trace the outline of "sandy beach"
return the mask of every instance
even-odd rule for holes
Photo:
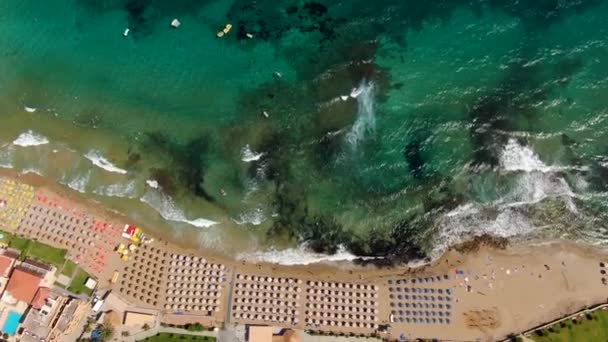
[[[241,324],[265,324],[340,334],[374,335],[391,339],[437,338],[444,340],[468,341],[475,340],[491,341],[499,340],[584,308],[606,302],[605,287],[599,263],[608,260],[608,254],[603,250],[566,241],[531,242],[499,248],[482,241],[465,249],[453,248],[432,263],[414,268],[399,266],[381,268],[371,265],[362,266],[348,263],[289,266],[238,261],[215,252],[197,249],[165,236],[154,236],[154,241],[140,246],[128,261],[122,260],[112,250],[98,266],[81,265],[99,279],[101,287],[111,290],[132,308],[157,310],[170,319],[186,312],[198,320],[214,326]],[[72,211],[82,211],[115,227],[127,224],[137,225],[148,232],[145,222],[135,222],[126,216],[106,209],[79,194],[32,174],[23,175],[4,169],[0,176],[33,186],[38,194],[54,194],[73,206]],[[41,233],[46,227],[24,228],[22,224],[16,232],[68,250],[68,258],[74,258],[75,252],[69,248],[71,242],[63,242]],[[120,272],[118,282],[110,283],[111,273]],[[108,246],[121,242],[119,235],[113,240],[108,238]],[[31,207],[40,206],[35,197]],[[152,278],[154,286],[144,286]]]

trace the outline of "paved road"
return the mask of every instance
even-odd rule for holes
[[[231,279],[229,287],[229,293],[227,303],[227,316],[225,319],[226,324],[229,324],[230,322],[233,294],[233,288],[236,275],[236,270],[233,270]]]

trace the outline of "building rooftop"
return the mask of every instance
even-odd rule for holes
[[[15,261],[15,259],[9,256],[5,255],[0,255],[0,276],[7,277],[9,276],[10,272]]]
[[[37,309],[41,309],[44,305],[51,292],[50,288],[44,287],[39,287],[33,300],[31,304],[33,308]]]
[[[7,284],[6,291],[15,299],[31,304],[35,296],[42,279],[37,275],[29,272],[19,267],[15,268]]]

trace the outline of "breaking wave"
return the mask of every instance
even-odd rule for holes
[[[152,188],[154,189],[158,189],[159,187],[159,183],[155,180],[146,180],[146,184]]]
[[[166,220],[186,223],[199,228],[206,228],[218,224],[218,222],[203,218],[188,219],[183,211],[179,208],[177,206],[173,200],[168,196],[159,191],[149,191],[140,198],[141,202],[145,203],[156,211]]]
[[[30,173],[35,174],[39,176],[44,176],[43,172],[38,169],[34,167],[29,167],[22,169],[21,173],[23,174],[27,174]]]
[[[81,193],[86,193],[86,187],[90,179],[90,172],[89,172],[84,175],[82,175],[75,177],[68,181],[63,183],[66,185],[70,188]]]
[[[263,262],[274,263],[284,265],[307,265],[317,263],[324,263],[346,261],[352,261],[358,259],[369,259],[358,257],[348,252],[344,246],[340,245],[337,252],[332,255],[321,254],[312,252],[304,245],[298,246],[300,247],[281,250],[274,250],[262,252],[255,252],[238,254],[236,259],[254,262]]]
[[[136,184],[135,179],[131,181],[126,183],[121,183],[99,186],[92,192],[98,195],[110,197],[133,198],[137,198],[136,189]]]
[[[101,168],[109,172],[117,173],[122,174],[127,174],[127,170],[122,169],[116,166],[109,161],[101,155],[97,150],[91,150],[83,156],[90,161],[96,166]]]
[[[22,133],[13,141],[13,145],[24,147],[38,146],[41,145],[48,144],[49,140],[45,137],[32,131],[31,129],[26,132]]]
[[[489,204],[473,203],[464,204],[445,214],[439,220],[439,233],[436,237],[432,255],[437,257],[450,246],[464,241],[469,237],[487,234],[492,236],[508,238],[525,236],[533,232],[537,229],[530,219],[531,206],[542,201],[547,198],[559,198],[573,214],[578,212],[573,199],[577,196],[566,181],[558,171],[564,169],[558,166],[549,166],[542,162],[538,156],[530,147],[519,144],[515,139],[510,139],[504,147],[500,159],[501,170],[507,174],[512,173],[516,178],[515,186],[503,197]]]
[[[237,219],[234,219],[234,222],[240,225],[250,224],[256,226],[262,224],[266,219],[263,210],[260,208],[255,208],[244,212],[239,215]]]
[[[241,154],[241,160],[245,162],[250,162],[259,160],[260,158],[264,156],[264,152],[256,153],[251,150],[250,146],[248,144],[242,149]]]

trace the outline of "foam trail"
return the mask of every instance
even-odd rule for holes
[[[27,130],[29,131],[22,133],[13,141],[13,145],[24,147],[38,146],[41,145],[48,144],[49,140],[45,137],[36,133],[31,130]]]
[[[26,174],[31,173],[36,174],[40,176],[44,176],[43,172],[39,170],[34,167],[27,167],[29,168],[24,168],[21,172],[22,174]]]
[[[141,202],[145,203],[155,210],[166,220],[186,223],[199,228],[206,228],[218,224],[217,222],[203,218],[192,219],[188,219],[183,211],[177,207],[173,200],[168,196],[158,191],[149,191],[140,198]]]
[[[264,156],[264,152],[258,153],[253,152],[248,144],[242,149],[241,154],[241,160],[245,162],[250,162],[259,160],[260,158]]]
[[[84,157],[91,161],[94,165],[99,167],[109,172],[117,173],[122,174],[127,174],[127,171],[116,166],[102,156],[99,152],[94,150],[90,150],[90,151],[86,153]]]
[[[92,191],[93,193],[104,196],[110,197],[133,198],[137,198],[136,189],[136,182],[133,180],[127,183],[120,183],[101,186]]]
[[[7,168],[13,168],[13,164],[12,164],[14,156],[13,155],[13,148],[9,146],[8,148],[4,148],[8,145],[3,145],[1,150],[0,148],[0,167]]]
[[[78,176],[70,180],[66,185],[72,189],[81,193],[85,193],[86,191],[86,185],[88,184],[90,177],[90,172],[87,172],[87,174],[80,176]]]
[[[234,222],[240,225],[250,224],[256,226],[262,224],[266,219],[262,209],[258,208],[253,209],[244,212],[239,215],[238,219],[235,219]]]
[[[352,261],[358,259],[372,259],[370,258],[360,258],[348,252],[344,246],[340,245],[336,254],[330,255],[315,253],[308,250],[304,244],[299,247],[282,250],[275,250],[263,252],[258,252],[244,253],[237,255],[237,259],[255,262],[266,262],[285,265],[307,265],[317,263],[321,263],[347,261]]]
[[[374,83],[363,80],[359,87],[351,92],[351,97],[356,98],[358,103],[357,118],[351,129],[346,136],[347,141],[355,148],[359,143],[365,139],[366,134],[373,131],[375,129],[374,96]]]

